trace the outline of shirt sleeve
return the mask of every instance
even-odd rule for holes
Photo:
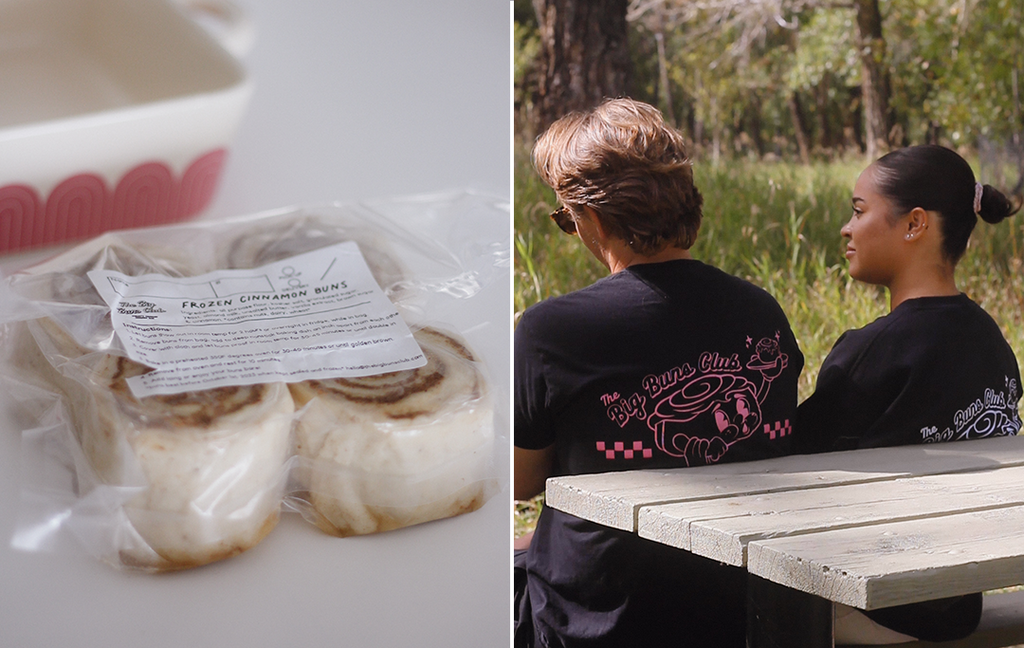
[[[514,446],[526,449],[541,449],[550,446],[555,440],[549,418],[547,378],[545,374],[543,356],[531,331],[531,319],[527,311],[522,317],[514,332],[514,375],[513,382],[514,404]]]

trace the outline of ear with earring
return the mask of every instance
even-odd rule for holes
[[[919,234],[928,229],[928,222],[929,214],[920,208],[916,208],[910,212],[911,222],[910,220],[911,230],[905,234],[905,240],[909,241],[915,239]]]

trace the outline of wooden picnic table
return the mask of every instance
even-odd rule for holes
[[[546,505],[604,525],[637,533],[642,537],[732,565],[745,566],[750,576],[748,646],[832,647],[832,601],[867,610],[1024,584],[1024,436],[992,439],[793,456],[760,461],[668,470],[642,470],[551,478],[547,481]]]

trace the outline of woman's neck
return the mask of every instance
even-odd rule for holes
[[[961,294],[955,283],[954,268],[950,265],[945,264],[938,266],[933,266],[923,271],[906,273],[889,283],[890,301],[890,312],[907,300],[923,297],[952,296]]]

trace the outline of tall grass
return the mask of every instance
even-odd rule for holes
[[[762,286],[779,301],[789,318],[796,337],[805,356],[805,368],[800,379],[800,400],[806,398],[813,390],[819,367],[836,339],[844,331],[864,325],[889,311],[885,290],[855,282],[847,275],[840,229],[850,216],[850,195],[857,176],[864,165],[863,161],[823,163],[808,166],[739,160],[715,167],[697,162],[694,169],[696,183],[704,198],[704,218],[697,243],[692,250],[694,257]],[[540,182],[530,165],[528,148],[521,144],[516,147],[515,186],[515,318],[536,301],[578,289],[605,275],[606,271],[575,238],[562,233],[546,215],[557,205],[553,193]],[[1024,213],[993,227],[980,221],[957,272],[958,286],[994,316],[1018,357],[1024,359],[1024,263]],[[517,512],[517,530],[528,529],[536,510],[525,506]]]

